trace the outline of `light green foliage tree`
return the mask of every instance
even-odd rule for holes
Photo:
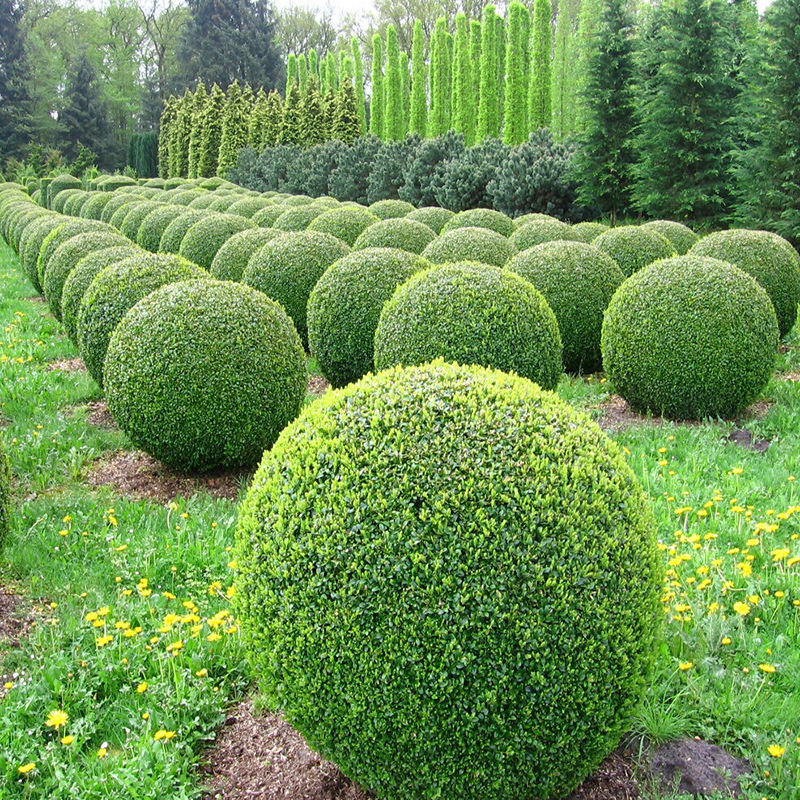
[[[208,94],[202,80],[198,80],[193,100],[191,126],[189,144],[188,171],[188,178],[197,178],[201,151],[205,113],[205,108],[208,98]]]
[[[574,62],[574,90],[576,99],[575,120],[575,131],[580,132],[585,129],[588,121],[587,116],[588,110],[586,104],[582,100],[586,93],[589,80],[589,63],[597,47],[597,39],[596,34],[598,30],[602,11],[602,5],[601,0],[581,0],[578,24]]]
[[[387,27],[386,36],[387,53],[386,70],[385,129],[383,138],[387,140],[398,140],[404,137],[403,114],[402,79],[400,71],[400,56],[396,28],[391,24]]]
[[[494,19],[494,23],[496,27],[495,37],[495,41],[497,48],[497,75],[498,107],[500,128],[502,131],[505,110],[504,103],[507,47],[507,32],[505,20],[500,15],[496,15]]]
[[[339,77],[337,67],[336,58],[332,50],[328,50],[326,57],[327,74],[328,84],[335,92],[338,88],[339,84]]]
[[[297,58],[294,53],[290,53],[287,62],[285,91],[284,96],[288,97],[292,84],[298,82],[298,71]]]
[[[239,85],[238,81],[234,81],[228,89],[227,100],[223,117],[219,157],[218,161],[217,174],[224,177],[228,169],[236,163],[238,151],[247,145],[249,121],[252,111],[252,104]]]
[[[413,27],[411,91],[409,129],[412,134],[416,134],[425,137],[427,129],[427,68],[425,60],[425,36],[421,20],[416,20]]]
[[[160,121],[158,147],[159,177],[164,178],[170,177],[169,173],[170,163],[170,149],[172,130],[174,123],[177,109],[176,105],[177,101],[174,96],[170,96],[167,100]]]
[[[172,138],[170,148],[170,177],[187,177],[190,139],[194,98],[192,92],[187,88],[182,98],[179,99],[175,122],[171,134]]]
[[[527,104],[527,83],[528,43],[530,32],[530,16],[526,7],[518,2],[511,2],[508,11],[508,46],[503,137],[504,143],[514,147],[527,139],[528,131],[526,108]]]
[[[471,146],[475,139],[475,116],[472,66],[470,62],[469,41],[469,24],[465,14],[459,13],[456,17],[456,30],[454,48],[453,79],[453,97],[452,101],[453,111],[453,128],[456,132],[463,133],[466,145]]]
[[[295,80],[289,88],[284,104],[282,121],[279,138],[279,144],[287,144],[302,145],[304,140],[303,123],[301,109],[301,98],[298,84]]]
[[[331,137],[335,127],[335,122],[337,103],[337,94],[332,87],[329,86],[324,97],[325,122],[327,139]]]
[[[552,125],[554,135],[563,139],[575,130],[576,99],[575,94],[575,51],[571,17],[568,2],[561,2],[558,8],[554,49],[552,77],[552,108],[553,112]]]
[[[409,63],[409,58],[407,52],[400,51],[400,65],[401,87],[402,99],[403,121],[403,136],[407,135],[410,116],[410,86]]]
[[[205,109],[205,120],[202,138],[200,159],[198,165],[198,177],[211,177],[216,175],[217,171],[222,131],[222,123],[226,100],[225,95],[220,87],[215,83],[212,87]]]
[[[249,146],[260,152],[263,148],[262,140],[263,132],[268,123],[267,121],[269,113],[268,95],[262,86],[259,90],[249,122],[248,127],[248,142]]]
[[[301,127],[303,135],[302,144],[307,147],[322,143],[327,140],[328,134],[324,104],[315,77],[308,75],[301,99]]]
[[[529,124],[532,130],[550,126],[552,117],[551,60],[551,0],[535,0],[532,27],[532,66],[529,93]]]
[[[305,89],[306,83],[309,74],[307,57],[304,53],[300,53],[297,57],[298,79],[299,85],[302,93]]]
[[[261,148],[275,145],[279,143],[283,122],[283,101],[277,90],[273,90],[267,97],[267,105],[268,111],[265,117],[263,126],[261,130]]]
[[[477,138],[479,142],[489,137],[498,137],[500,132],[499,94],[497,90],[498,58],[498,48],[495,40],[497,29],[495,22],[496,13],[494,5],[489,4],[484,8],[481,23],[480,93],[480,101],[478,109]]]
[[[443,18],[439,18],[436,23],[431,50],[432,54],[431,85],[431,109],[428,122],[428,136],[433,137],[442,135],[450,129],[450,112],[452,84],[452,73],[448,41],[447,20]]]
[[[383,67],[383,44],[380,35],[375,34],[372,39],[372,78],[371,82],[372,90],[370,102],[370,133],[377,138],[383,138],[384,132],[385,97]]]
[[[319,66],[319,59],[317,51],[315,48],[311,48],[308,55],[308,66],[309,74],[314,76],[318,82],[320,81]]]
[[[336,95],[335,109],[333,127],[331,134],[331,138],[342,142],[347,145],[351,145],[360,135],[360,123],[358,113],[356,93],[352,82],[349,78],[341,81],[339,89]]]
[[[475,126],[477,131],[477,117],[480,104],[480,93],[481,47],[482,27],[480,19],[471,19],[469,25],[469,30],[470,42],[469,46],[470,52],[470,68],[472,75],[473,98],[472,105],[475,117]]]
[[[360,44],[356,36],[352,36],[350,45],[353,61],[354,83],[359,121],[360,136],[367,134],[366,111],[366,103],[364,85],[364,71],[363,62]]]

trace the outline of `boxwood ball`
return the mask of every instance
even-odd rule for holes
[[[265,456],[240,511],[235,556],[238,567],[234,608],[253,669],[269,706],[281,710],[312,747],[382,799],[439,798],[450,800],[546,800],[565,796],[612,751],[628,727],[646,686],[662,613],[659,604],[662,576],[653,520],[637,482],[622,453],[588,417],[523,378],[491,370],[436,362],[419,367],[388,370],[326,395],[307,407]]]

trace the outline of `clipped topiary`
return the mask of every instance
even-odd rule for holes
[[[351,247],[361,233],[371,225],[378,221],[378,217],[365,209],[342,205],[343,206],[326,211],[311,222],[308,226],[308,230],[326,233],[337,237]]]
[[[260,227],[271,228],[274,222],[288,209],[281,204],[276,203],[267,206],[254,214],[251,218],[254,223]]]
[[[477,263],[458,263],[437,266],[416,274],[398,288],[382,310],[376,330],[374,344],[374,361],[377,371],[396,365],[421,364],[439,358],[463,364],[476,364],[516,373],[536,382],[546,389],[555,389],[562,372],[562,344],[556,319],[544,298],[529,282],[513,273]]]
[[[134,195],[126,193],[116,193],[111,196],[109,201],[104,205],[100,212],[100,220],[106,223],[110,223],[116,212],[124,206],[142,201]]]
[[[180,255],[206,269],[210,268],[216,254],[222,245],[235,234],[248,229],[255,228],[254,224],[245,218],[226,214],[216,214],[208,218],[199,220],[188,230],[181,243],[179,251]]]
[[[205,194],[195,198],[188,204],[188,208],[199,209],[208,209],[217,199],[214,194],[210,192],[206,192]]]
[[[59,213],[67,215],[65,208],[67,202],[76,196],[83,194],[81,189],[76,188],[74,189],[67,189],[60,192],[53,199],[50,208]]]
[[[81,180],[69,174],[62,174],[52,178],[47,188],[47,204],[48,208],[53,208],[54,200],[58,194],[66,190],[78,190],[82,188]]]
[[[410,203],[397,199],[381,200],[371,204],[368,208],[369,212],[377,216],[380,220],[384,220],[404,217],[415,210],[415,207]]]
[[[370,248],[397,248],[411,253],[420,254],[436,238],[436,234],[426,225],[418,221],[402,218],[389,218],[378,222],[368,227],[356,240],[353,246],[355,251]]]
[[[77,326],[80,303],[85,292],[99,272],[124,260],[142,253],[141,249],[131,243],[125,245],[96,250],[83,257],[69,274],[64,284],[61,299],[61,321],[70,340],[77,345]]]
[[[244,283],[261,291],[282,305],[294,323],[305,347],[308,343],[306,316],[308,298],[317,281],[331,264],[351,252],[350,248],[341,240],[331,235],[313,231],[287,232],[267,243],[253,255],[242,277]]]
[[[139,229],[146,218],[155,210],[164,204],[162,204],[151,201],[147,201],[131,207],[129,212],[125,216],[119,228],[121,233],[133,242],[137,242]]]
[[[786,336],[794,326],[797,315],[797,307],[800,300],[800,257],[789,242],[776,234],[766,231],[731,230],[717,232],[703,238],[690,250],[691,255],[706,256],[723,260],[733,264],[751,275],[766,291],[774,305],[781,337]]]
[[[20,238],[19,245],[19,258],[26,275],[37,293],[41,293],[42,289],[38,274],[38,260],[42,245],[47,236],[64,223],[64,219],[61,215],[53,214],[47,214],[37,218],[27,225]]]
[[[240,281],[250,259],[264,244],[281,235],[281,232],[274,229],[256,227],[244,230],[231,236],[220,248],[215,255],[209,271],[213,277],[222,280]]]
[[[281,215],[277,217],[271,227],[278,230],[294,232],[306,230],[312,221],[326,212],[326,208],[321,206],[307,205],[293,208],[286,208]]]
[[[641,227],[658,232],[670,241],[674,247],[678,255],[685,255],[700,238],[692,229],[681,223],[665,220],[657,220],[646,223]]]
[[[676,255],[676,250],[670,241],[659,232],[639,226],[628,225],[608,230],[595,238],[591,243],[612,257],[626,276],[630,276],[650,263]]]
[[[63,205],[62,213],[69,216],[81,216],[80,211],[83,205],[90,198],[89,193],[81,190],[77,190],[73,192],[70,190],[70,195]]]
[[[495,266],[502,268],[518,251],[509,239],[493,231],[483,228],[459,228],[442,234],[424,249],[422,254],[432,262],[437,264],[461,261],[472,261]]]
[[[528,280],[542,293],[553,311],[559,326],[563,347],[563,362],[565,370],[572,373],[593,372],[601,368],[602,362],[600,343],[604,311],[614,293],[625,278],[615,261],[608,255],[588,244],[568,241],[556,241],[538,245],[519,254],[510,261],[507,268]]]
[[[418,208],[406,215],[407,219],[415,220],[427,225],[438,235],[442,230],[445,224],[454,216],[454,212],[447,209],[431,206]]]
[[[121,231],[125,221],[130,214],[134,213],[139,220],[148,213],[152,206],[151,202],[146,200],[138,200],[137,202],[125,205],[116,210],[110,219],[108,223],[119,231]]]
[[[456,213],[444,226],[441,232],[468,227],[485,228],[496,232],[506,237],[510,237],[514,230],[514,222],[506,215],[488,208],[476,208]]]
[[[395,290],[415,273],[433,266],[423,257],[396,249],[382,248],[370,248],[352,253],[338,260],[325,271],[312,290],[307,306],[308,336],[310,352],[316,359],[323,374],[334,387],[340,387],[359,379],[373,368],[375,330],[384,304],[391,298]]]
[[[109,192],[99,191],[89,193],[91,194],[89,199],[82,208],[82,217],[99,220],[105,207],[112,199],[115,196]]]
[[[597,236],[609,230],[608,226],[602,224],[597,222],[581,222],[572,226],[572,230],[577,240],[587,243],[592,243]]]
[[[178,254],[183,240],[190,228],[199,221],[210,218],[215,213],[205,210],[196,210],[184,209],[184,213],[173,219],[164,230],[159,245],[159,252]]]
[[[302,407],[307,379],[303,349],[293,324],[280,306],[259,292],[239,284],[209,280],[174,283],[149,294],[126,314],[111,337],[105,367],[104,391],[115,420],[136,445],[172,467],[191,471],[255,464]]]
[[[734,416],[755,400],[772,375],[779,338],[777,320],[768,295],[753,278],[727,262],[691,254],[655,262],[624,282],[607,307],[602,332],[603,366],[618,393],[636,410],[648,411],[675,419]]]
[[[440,363],[387,371],[326,395],[307,407],[265,456],[240,511],[234,555],[237,565],[234,607],[248,655],[267,702],[350,777],[380,797],[513,800],[564,797],[598,767],[628,729],[648,682],[663,613],[658,606],[663,572],[656,544],[656,527],[638,482],[619,449],[588,417],[523,378],[487,369]]]
[[[10,528],[11,506],[11,478],[10,463],[6,453],[2,438],[0,438],[0,552],[1,552],[7,538]]]
[[[144,218],[140,224],[137,232],[136,243],[144,249],[154,253],[159,252],[160,242],[164,232],[170,223],[178,217],[187,212],[182,206],[176,206],[168,204],[156,204]]]
[[[546,242],[562,240],[569,241],[579,241],[580,237],[570,225],[555,219],[530,220],[517,228],[510,237],[510,241],[514,244],[518,251],[522,251]]]
[[[70,218],[65,218],[64,224],[52,230],[43,241],[37,261],[38,284],[43,290],[47,271],[51,259],[59,247],[65,242],[77,235],[90,232],[101,232],[111,236],[119,236],[118,232],[111,226],[101,222],[93,220]]]
[[[248,218],[252,218],[255,213],[272,204],[269,199],[259,196],[252,196],[243,198],[238,200],[229,207],[228,213],[234,214]]]
[[[109,340],[113,330],[128,310],[140,300],[161,286],[180,281],[210,278],[208,272],[194,264],[174,255],[157,255],[146,253],[123,260],[99,272],[83,295],[78,312],[77,337],[80,352],[88,371],[98,384],[103,385],[103,367]]]
[[[559,220],[558,218],[548,214],[535,212],[533,213],[528,213],[518,216],[513,219],[514,228],[516,229],[532,221],[554,221],[561,222],[564,220]]]

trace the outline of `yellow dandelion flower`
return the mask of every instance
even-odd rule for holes
[[[142,693],[146,692],[150,685],[146,682],[142,682],[137,685],[136,692],[141,694]]]
[[[689,662],[680,662],[678,666],[681,671],[687,671],[691,669],[694,665],[694,662],[687,661]]]
[[[45,721],[45,725],[53,728],[57,730],[61,727],[66,724],[69,718],[67,713],[62,710],[58,709],[49,712]]]
[[[730,637],[723,637],[721,641],[722,646],[723,645],[727,645],[731,644],[732,641]]]
[[[767,750],[770,756],[777,758],[783,756],[785,752],[785,748],[781,746],[776,744],[772,744],[767,747]]]
[[[68,735],[63,737],[60,739],[61,744],[67,746],[73,743],[75,739],[76,738],[72,735]]]
[[[746,603],[739,601],[733,604],[733,609],[738,615],[745,616],[749,614],[751,610],[751,606]]]
[[[154,735],[154,740],[158,741],[165,740],[169,740],[175,737],[176,733],[175,731],[170,731],[163,729],[159,729]]]
[[[18,767],[18,773],[25,775],[29,773],[34,770],[36,766],[35,762],[30,762]]]
[[[759,664],[759,669],[764,672],[770,674],[776,672],[776,668],[774,665],[763,663],[765,664]]]

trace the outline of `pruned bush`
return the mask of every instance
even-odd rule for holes
[[[114,195],[108,192],[98,191],[90,193],[90,198],[82,208],[82,217],[98,220],[101,219],[102,212],[105,207],[112,199]]]
[[[375,202],[369,206],[368,210],[381,220],[384,220],[404,217],[416,208],[411,204],[398,199],[388,199]]]
[[[377,371],[397,365],[421,364],[440,357],[460,364],[475,364],[516,373],[536,382],[546,389],[555,389],[562,372],[562,345],[556,318],[542,295],[526,280],[513,273],[482,264],[459,263],[437,266],[418,273],[398,288],[382,310],[375,335],[374,360]]]
[[[473,209],[459,212],[449,219],[442,229],[442,233],[459,228],[472,227],[483,228],[495,231],[503,236],[508,237],[514,232],[514,222],[504,214],[487,208],[475,208]]]
[[[437,264],[461,261],[472,261],[499,267],[504,266],[517,252],[516,248],[506,237],[485,228],[467,227],[445,232],[426,247],[422,254],[432,262]]]
[[[62,244],[78,234],[93,232],[100,232],[112,236],[120,236],[114,228],[99,221],[64,217],[65,223],[52,230],[43,241],[37,261],[38,286],[43,290],[45,285],[46,274],[52,257]]]
[[[565,797],[614,750],[641,702],[659,641],[663,574],[653,518],[639,484],[620,450],[587,416],[525,379],[493,370],[437,363],[373,375],[310,404],[267,453],[240,510],[234,555],[237,567],[233,612],[240,621],[244,645],[267,705],[280,710],[306,739],[377,797],[474,800]]]
[[[729,230],[714,233],[701,239],[690,251],[691,255],[706,256],[723,260],[733,264],[751,275],[766,291],[774,305],[781,337],[787,336],[795,324],[800,293],[800,257],[789,242],[776,234],[767,231]]]
[[[244,230],[231,236],[220,248],[215,255],[209,271],[213,277],[222,280],[240,281],[251,257],[268,242],[281,235],[281,232],[274,229],[256,227]]]
[[[386,248],[369,248],[352,253],[340,259],[327,268],[313,288],[307,304],[309,348],[327,379],[334,387],[341,387],[360,378],[372,369],[375,331],[382,308],[397,288],[415,273],[431,266],[429,261],[410,252]]]
[[[287,208],[278,203],[274,203],[255,213],[251,218],[254,223],[260,227],[268,228],[273,226],[275,222],[281,215],[287,211]]]
[[[636,411],[648,411],[678,420],[735,416],[758,397],[773,373],[779,338],[777,321],[770,298],[754,278],[727,262],[691,254],[655,262],[626,280],[613,297],[606,312],[602,333],[603,367],[615,388]]]
[[[196,471],[255,464],[300,410],[306,391],[306,370],[303,349],[291,321],[278,304],[256,291],[236,283],[205,280],[173,283],[153,291],[131,308],[116,328],[109,343],[104,382],[107,399],[115,420],[137,446],[174,468]]]
[[[103,366],[110,336],[121,319],[138,301],[161,286],[179,281],[210,278],[209,272],[178,256],[145,253],[124,260],[106,268],[98,273],[84,294],[79,307],[77,329],[78,346],[87,369],[98,384],[103,385]]]
[[[307,229],[311,222],[322,214],[326,212],[327,208],[311,204],[298,207],[290,207],[285,209],[282,214],[275,219],[272,228],[281,231],[295,232]]]
[[[329,234],[340,239],[351,247],[362,232],[371,225],[378,222],[378,218],[365,209],[342,206],[337,208],[326,211],[311,222],[306,229]]]
[[[257,212],[271,204],[270,200],[260,196],[252,196],[239,199],[228,208],[229,213],[245,217],[250,219]]]
[[[554,313],[558,323],[563,346],[563,362],[565,370],[572,373],[593,372],[601,368],[602,360],[600,344],[603,314],[614,292],[626,278],[615,261],[605,253],[585,243],[565,241],[553,241],[525,250],[510,261],[506,268],[528,280],[542,293]]]
[[[136,181],[131,177],[124,175],[109,175],[107,176],[101,176],[97,181],[97,188],[102,191],[111,193],[123,187],[136,185]]]
[[[133,213],[136,215],[135,219],[139,220],[151,210],[153,204],[149,201],[145,200],[138,200],[137,202],[125,205],[116,210],[109,221],[110,225],[120,231],[121,231],[127,217]]]
[[[433,206],[419,208],[408,214],[406,218],[418,221],[429,226],[437,235],[440,234],[447,222],[454,216],[454,212],[450,211],[446,209]]]
[[[82,190],[78,188],[73,189],[67,189],[63,190],[53,197],[51,205],[52,210],[66,215],[65,207],[68,202],[75,197],[83,194]]]
[[[136,237],[136,244],[152,253],[159,252],[161,239],[165,230],[172,221],[186,212],[185,207],[166,204],[156,204],[140,223]]]
[[[136,243],[138,236],[138,231],[142,223],[160,204],[151,201],[147,201],[131,207],[129,212],[125,216],[119,227],[120,232],[130,240]]]
[[[188,230],[181,243],[179,250],[180,255],[204,268],[209,269],[219,248],[233,235],[242,231],[256,227],[253,222],[245,218],[226,214],[216,214],[212,216],[198,221]]]
[[[449,158],[437,166],[433,190],[434,199],[438,204],[455,212],[478,208],[489,208],[494,204],[488,187],[496,179],[499,168],[508,153],[508,148],[499,140],[490,138]]]
[[[330,174],[328,184],[328,191],[332,196],[341,201],[354,201],[364,204],[368,202],[369,179],[372,172],[372,167],[378,153],[383,146],[381,141],[374,137],[368,136],[356,140],[353,145],[342,152],[339,158],[337,167]]]
[[[106,223],[110,223],[117,211],[124,206],[130,205],[134,203],[143,202],[134,195],[120,193],[118,194],[113,194],[106,204],[102,208],[100,212],[100,220]]]
[[[579,236],[570,225],[555,219],[540,219],[526,222],[515,230],[509,239],[515,246],[520,251],[548,242],[561,240],[570,241],[580,241]]]
[[[58,194],[66,190],[77,190],[82,188],[81,180],[69,174],[62,174],[53,178],[50,182],[47,188],[47,204],[48,208],[53,209],[54,201]]]
[[[26,275],[31,284],[38,293],[43,292],[38,273],[38,258],[44,241],[52,231],[64,224],[65,220],[62,216],[55,213],[43,215],[35,219],[28,225],[20,236],[19,245],[19,259]]]
[[[81,190],[75,190],[73,193],[71,190],[69,196],[63,204],[62,213],[69,216],[81,216],[80,211],[83,205],[90,197],[89,193]]]
[[[602,224],[602,223],[587,221],[578,223],[572,226],[573,233],[578,241],[582,241],[591,244],[597,236],[609,230],[608,226]]]
[[[190,228],[198,222],[202,220],[210,218],[215,213],[205,210],[197,210],[185,209],[183,214],[173,219],[164,230],[158,248],[160,252],[178,254],[183,240]]]
[[[629,225],[611,229],[594,238],[592,244],[612,257],[626,276],[630,276],[650,263],[676,255],[676,251],[671,242],[658,232],[638,226]]]
[[[202,195],[195,198],[188,204],[188,207],[192,209],[207,209],[218,199],[213,192],[207,192]]]
[[[435,233],[425,224],[417,221],[403,218],[387,218],[369,226],[356,240],[353,246],[354,250],[362,250],[366,248],[396,248],[418,254],[422,252],[436,237]]]
[[[678,255],[685,255],[700,238],[692,229],[682,223],[666,220],[657,220],[645,223],[642,227],[658,232],[670,241],[674,247]]]

